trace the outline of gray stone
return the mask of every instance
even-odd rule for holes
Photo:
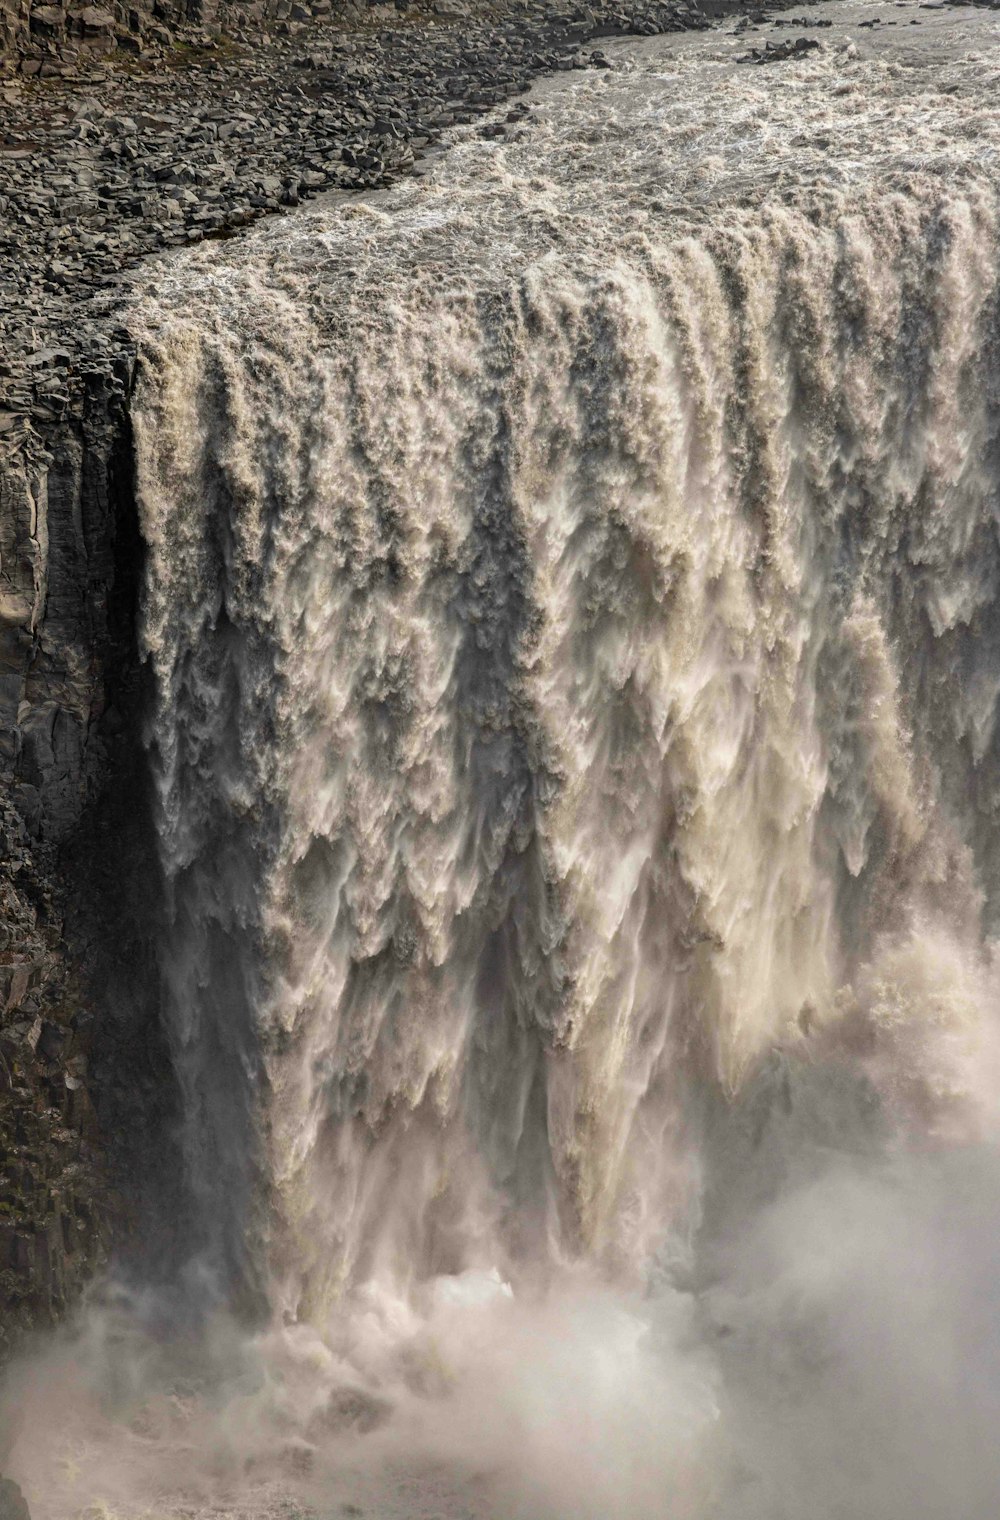
[[[66,14],[60,7],[53,5],[43,5],[32,8],[30,19],[30,31],[46,35],[58,35],[64,30],[66,22]]]
[[[0,1477],[0,1520],[30,1520],[30,1511],[19,1486],[11,1480]]]
[[[86,6],[82,10],[70,12],[71,20],[83,29],[84,33],[107,33],[114,30],[115,22],[114,18],[110,13],[95,6]]]

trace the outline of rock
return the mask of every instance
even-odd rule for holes
[[[31,1520],[29,1508],[19,1486],[11,1480],[0,1477],[0,1520]]]
[[[66,14],[60,7],[53,5],[41,5],[33,8],[30,17],[30,31],[45,36],[57,36],[65,30]]]
[[[70,12],[70,23],[85,36],[98,36],[111,34],[115,27],[115,19],[110,13],[95,6],[87,6],[82,9]]]
[[[740,57],[737,61],[741,63],[770,64],[802,57],[811,52],[820,50],[820,43],[815,39],[801,37],[776,44],[766,42],[763,50],[751,49],[749,53]]]

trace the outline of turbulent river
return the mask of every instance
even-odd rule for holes
[[[154,268],[131,317],[143,355],[134,415],[139,507],[149,555],[140,636],[157,688],[149,736],[170,912],[162,952],[168,1027],[185,1109],[182,1144],[200,1230],[178,1293],[105,1299],[21,1375],[19,1432],[10,1462],[41,1519],[261,1515],[460,1520],[991,1520],[1000,1490],[1000,731],[1000,49],[992,17],[895,4],[871,32],[866,9],[810,9],[820,51],[770,68],[735,62],[764,32],[609,47],[615,66],[545,87],[501,138],[463,129],[422,178],[381,196],[344,198]],[[179,1302],[204,1305],[196,1330],[167,1330]]]

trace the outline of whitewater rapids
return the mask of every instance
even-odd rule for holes
[[[130,316],[142,359],[134,410],[138,500],[148,556],[140,640],[156,686],[148,735],[170,916],[162,946],[168,1029],[184,1102],[183,1147],[199,1226],[191,1277],[258,1326],[251,1338],[220,1312],[206,1334],[211,1372],[191,1372],[192,1347],[152,1349],[135,1304],[95,1308],[73,1353],[57,1350],[26,1373],[24,1408],[66,1407],[77,1456],[43,1474],[44,1439],[27,1419],[11,1466],[53,1520],[102,1502],[110,1515],[333,1513],[541,1520],[989,1519],[1000,1491],[998,1036],[1000,873],[1000,57],[992,21],[895,5],[896,30],[862,31],[865,8],[824,8],[819,52],[762,69],[736,60],[759,36],[722,33],[613,50],[615,68],[542,90],[502,139],[463,129],[424,177],[384,195],[339,200],[157,268]]]

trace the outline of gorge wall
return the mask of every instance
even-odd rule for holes
[[[75,416],[47,423],[38,416],[20,438],[7,435],[0,470],[0,1157],[0,1354],[25,1329],[58,1318],[102,1260],[113,1221],[124,1223],[107,1137],[120,1130],[128,1147],[141,1143],[145,1127],[128,1122],[124,1109],[154,1099],[144,1088],[144,1048],[156,1040],[155,977],[142,980],[143,950],[137,912],[147,877],[136,842],[143,814],[136,774],[137,683],[132,616],[139,553],[130,510],[130,463],[125,402],[128,374],[121,368],[88,376]],[[116,1075],[119,1058],[130,1068],[120,1084]]]

